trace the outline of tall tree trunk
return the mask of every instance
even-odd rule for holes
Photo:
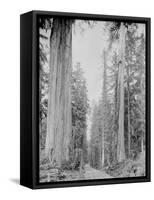
[[[145,152],[144,151],[144,139],[142,134],[141,143],[141,153]]]
[[[118,119],[119,115],[118,110],[118,72],[116,72],[115,77],[115,93],[114,97],[115,101],[114,114],[114,135],[112,148],[113,156],[113,163],[116,163],[117,161],[117,149],[118,133]]]
[[[72,54],[72,24],[71,20],[57,18],[53,20],[53,24],[51,32],[50,43],[50,60],[49,91],[48,100],[47,131],[45,152],[51,163],[54,161],[60,167],[63,160],[69,160],[69,146],[71,135],[71,87],[70,82],[71,76]]]
[[[130,94],[129,79],[129,66],[127,66],[127,93],[128,97],[127,98],[128,103],[127,107],[128,105],[127,109],[127,113],[128,125],[126,126],[128,126],[127,130],[128,142],[128,148],[127,146],[128,151],[128,155],[127,155],[129,159],[130,155],[130,149],[131,139],[130,124]]]
[[[106,53],[104,49],[103,54],[103,62],[104,60],[103,64],[104,62],[103,67],[103,84],[102,89],[103,87],[102,96],[103,94],[102,101],[102,160],[101,158],[102,162],[101,160],[102,164],[102,168],[104,166],[105,158],[105,112],[106,108],[105,110],[106,104]]]
[[[119,119],[118,126],[119,124],[118,131],[118,137],[117,152],[117,156],[118,162],[120,162],[125,159],[125,154],[124,137],[124,77],[125,59],[125,42],[126,28],[124,24],[122,23],[121,22],[120,29],[120,34],[119,43],[120,47],[119,52],[120,55],[118,56],[120,57],[119,64],[119,74],[118,78],[119,96]]]
[[[140,83],[141,93],[141,103],[140,104],[142,112],[141,111],[142,115],[141,113],[141,120],[143,121],[142,124],[144,121],[144,127],[145,125],[145,82],[144,84],[145,79],[143,78],[143,74],[145,74],[145,72],[141,72],[141,76],[140,74],[141,79]],[[144,141],[145,133],[146,132],[142,131],[141,140],[141,153],[145,152],[144,151]]]
[[[112,163],[117,163],[117,149],[118,133],[118,115],[119,117],[118,108],[118,68],[119,70],[118,66],[118,62],[117,55],[115,57],[115,65],[117,69],[116,71],[115,69],[115,81],[114,96],[114,117],[113,128],[112,139],[111,148],[112,154],[113,160],[112,158]]]

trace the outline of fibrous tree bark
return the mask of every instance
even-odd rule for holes
[[[118,81],[119,99],[119,111],[118,128],[118,136],[117,153],[117,158],[118,162],[120,162],[125,159],[125,154],[124,137],[124,77],[125,59],[125,44],[126,28],[124,24],[125,23],[121,23],[119,33],[119,66]]]
[[[51,29],[50,44],[50,58],[49,71],[50,69],[49,78],[49,85],[48,102],[47,125],[47,132],[45,150],[46,155],[51,163],[55,161],[58,166],[61,166],[62,161],[69,160],[69,147],[71,135],[71,90],[70,81],[71,77],[72,57],[72,21],[68,19],[60,18],[53,19],[53,24]]]

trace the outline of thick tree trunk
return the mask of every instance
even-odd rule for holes
[[[57,18],[53,20],[53,24],[51,32],[50,43],[50,60],[49,91],[48,100],[47,131],[45,152],[51,163],[54,161],[59,166],[61,166],[62,160],[69,160],[69,146],[71,135],[71,88],[70,81],[71,75],[72,55],[72,24],[71,20]]]
[[[120,56],[119,65],[119,74],[118,78],[119,96],[119,119],[118,126],[119,124],[118,131],[118,136],[117,153],[117,158],[118,162],[120,162],[125,159],[125,154],[124,137],[124,77],[125,59],[125,41],[126,29],[123,23],[121,23],[120,30],[120,34],[119,43],[120,47],[119,52]]]

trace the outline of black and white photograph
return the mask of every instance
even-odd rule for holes
[[[123,178],[132,177],[142,177],[146,176],[146,72],[146,24],[129,21],[120,21],[77,19],[69,17],[57,16],[50,17],[41,15],[38,20],[39,32],[38,36],[39,44],[39,183],[45,183],[73,181]]]

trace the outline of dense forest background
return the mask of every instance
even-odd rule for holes
[[[40,28],[39,41],[40,65],[40,113],[39,117],[40,151],[40,181],[44,182],[70,180],[93,179],[97,179],[121,177],[145,176],[145,91],[145,24],[117,22],[105,22],[101,23],[102,29],[102,35],[105,41],[102,45],[100,73],[101,79],[100,94],[98,99],[91,100],[88,95],[88,81],[85,76],[84,67],[80,61],[73,64],[72,57],[72,43],[73,31],[76,31],[77,22],[80,26],[81,32],[85,32],[83,24],[86,24],[87,29],[92,29],[99,23],[96,21],[83,21],[66,19],[58,18],[40,18],[39,23]],[[99,66],[93,66],[94,68]]]

